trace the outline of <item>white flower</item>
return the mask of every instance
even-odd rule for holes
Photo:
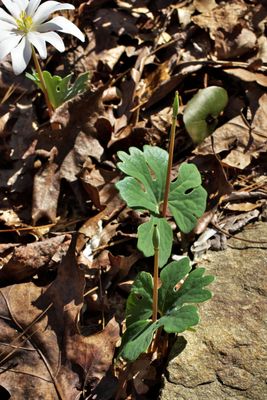
[[[15,74],[19,74],[25,70],[32,56],[32,46],[34,46],[43,60],[47,57],[46,41],[51,44],[59,51],[63,52],[65,48],[62,38],[54,31],[71,34],[84,42],[84,35],[72,22],[61,16],[57,16],[47,21],[51,14],[60,10],[70,10],[75,9],[73,5],[56,1],[46,1],[40,5],[41,0],[1,0],[8,11],[7,13],[3,8],[0,8],[0,60],[4,58],[7,54],[11,53],[12,66]]]

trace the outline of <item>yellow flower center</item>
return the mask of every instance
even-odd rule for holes
[[[20,15],[20,18],[16,19],[16,23],[19,30],[26,34],[27,33],[31,30],[33,23],[32,19],[31,17],[27,15],[25,11],[22,11]]]

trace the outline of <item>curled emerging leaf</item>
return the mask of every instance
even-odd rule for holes
[[[217,118],[226,106],[228,101],[228,96],[226,90],[223,88],[215,86],[211,86],[204,89],[199,90],[197,94],[189,101],[185,109],[183,118],[186,129],[195,144],[200,143],[215,130],[217,123]]]

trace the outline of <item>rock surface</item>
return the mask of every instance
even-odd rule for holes
[[[187,342],[186,346],[183,352],[169,362],[160,399],[165,400],[221,400],[228,399],[241,400],[245,399],[258,400],[267,399],[266,371],[267,367],[267,279],[267,244],[250,243],[231,238],[228,242],[228,249],[218,252],[208,252],[202,259],[200,265],[206,267],[207,273],[215,275],[217,279],[210,287],[214,295],[211,301],[202,304],[199,308],[201,319],[195,333],[187,332],[183,335]],[[236,236],[251,240],[267,242],[267,223],[259,222],[248,226]]]

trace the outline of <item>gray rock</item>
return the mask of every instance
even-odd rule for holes
[[[227,399],[242,400],[246,399],[257,400],[267,399],[267,317],[267,304],[266,300],[267,288],[267,244],[250,243],[231,238],[228,242],[228,247],[225,251],[215,252],[209,251],[202,259],[200,265],[205,267],[208,273],[216,276],[216,281],[210,286],[214,295],[212,299],[199,307],[201,321],[194,332],[187,332],[183,335],[187,342],[184,351],[170,361],[164,381],[164,385],[160,396],[160,400],[222,400]],[[255,223],[236,235],[251,240],[267,242],[267,223]]]

